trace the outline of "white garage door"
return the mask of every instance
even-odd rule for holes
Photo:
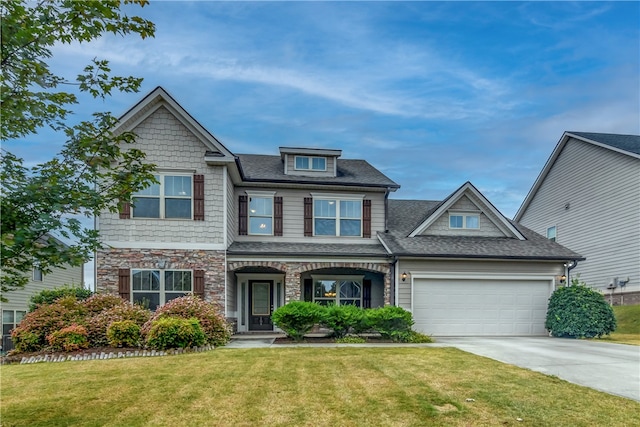
[[[544,326],[548,301],[552,291],[550,280],[440,279],[416,279],[413,284],[413,313],[416,330],[435,336],[492,336],[547,335]]]

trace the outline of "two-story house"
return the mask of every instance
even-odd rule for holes
[[[640,304],[640,135],[630,135],[578,132],[564,132],[517,213],[514,219],[535,231],[584,255],[586,260],[578,264],[572,273],[588,285],[600,290],[614,303]]]
[[[116,293],[131,301],[155,307],[186,293],[195,293],[219,305],[238,332],[274,330],[270,313],[291,300],[304,300],[327,304],[353,304],[365,308],[396,304],[413,311],[417,329],[431,334],[477,334],[490,335],[543,334],[547,299],[566,273],[565,265],[581,256],[506,219],[474,186],[467,182],[443,202],[390,200],[389,196],[400,186],[364,160],[342,158],[342,150],[299,147],[280,147],[278,155],[233,154],[159,87],[122,116],[115,132],[134,131],[138,136],[135,146],[146,152],[148,161],[157,165],[157,183],[135,195],[133,206],[124,205],[119,215],[106,212],[96,221],[107,249],[98,252],[96,259],[96,289]]]

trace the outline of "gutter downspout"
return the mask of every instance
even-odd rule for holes
[[[565,263],[565,274],[567,278],[567,282],[565,286],[570,286],[571,281],[570,276],[570,271],[576,267],[578,263],[578,260],[572,260],[572,261]]]
[[[228,278],[227,280],[228,272],[227,258],[228,240],[228,168],[226,164],[223,167],[223,207],[224,205],[223,214],[223,235],[224,257],[224,306],[225,304],[224,312],[225,318],[228,318]]]

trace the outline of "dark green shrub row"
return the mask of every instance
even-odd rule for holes
[[[120,347],[138,347],[146,344],[152,348],[159,348],[167,343],[182,343],[189,346],[207,344],[218,346],[226,344],[231,336],[231,329],[223,316],[219,314],[216,306],[192,295],[174,299],[154,313],[138,305],[133,305],[117,296],[111,295],[97,294],[81,301],[72,296],[61,297],[50,304],[42,303],[33,311],[28,313],[22,321],[11,333],[16,352],[29,352],[49,349],[70,351],[73,344],[79,346],[76,350],[85,346],[77,335],[82,335],[86,340],[86,347],[98,347],[110,345]],[[202,344],[197,336],[185,338],[185,328],[166,327],[154,330],[152,344],[148,343],[152,329],[164,318],[179,319],[195,319],[204,336]],[[71,331],[60,332],[74,325]],[[81,326],[82,333],[77,332]]]
[[[275,310],[272,317],[274,324],[284,331],[288,336],[297,341],[301,341],[316,323],[331,329],[334,337],[341,341],[348,333],[359,334],[368,331],[377,332],[384,338],[399,342],[432,342],[429,337],[412,330],[413,322],[411,313],[399,307],[389,306],[372,309],[362,309],[352,305],[334,306],[336,305],[322,306],[311,302],[293,301]]]
[[[572,286],[558,288],[550,297],[545,326],[552,336],[559,337],[582,338],[600,337],[616,330],[616,321],[614,313],[611,307],[606,301],[601,293],[588,287],[574,279]]]
[[[93,295],[93,292],[84,288],[65,285],[66,286],[43,290],[31,297],[29,301],[29,311],[34,311],[39,305],[50,304],[61,298],[71,296],[78,300],[85,300]]]

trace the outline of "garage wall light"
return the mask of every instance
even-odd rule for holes
[[[405,272],[403,272],[401,276],[401,278],[403,282],[405,281],[407,277],[407,273]]]

